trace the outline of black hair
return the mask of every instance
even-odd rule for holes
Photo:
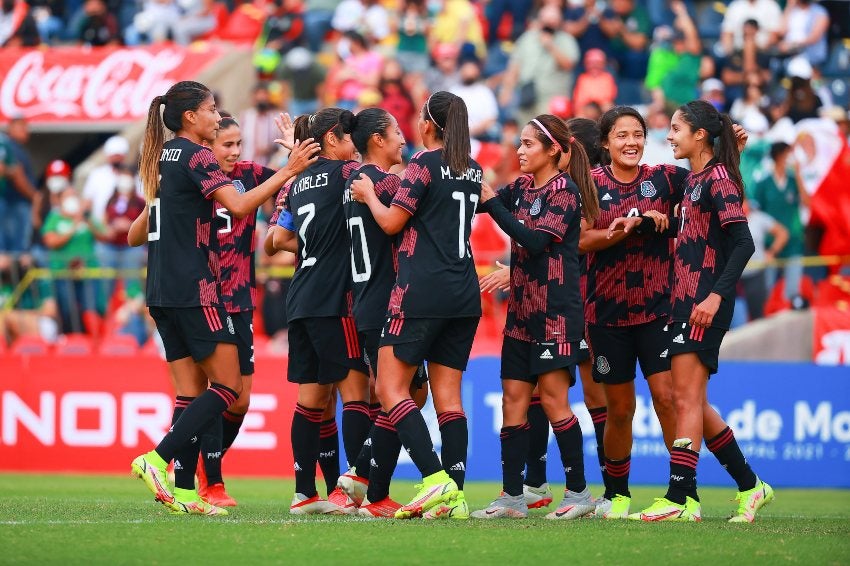
[[[325,134],[330,132],[338,139],[342,139],[346,133],[351,134],[356,127],[357,119],[352,112],[338,108],[324,108],[313,114],[299,116],[294,123],[294,134],[295,140],[302,141],[312,137],[324,151],[324,145]]]
[[[469,167],[471,148],[467,106],[463,100],[455,94],[444,91],[438,91],[429,97],[422,109],[422,119],[434,123],[437,138],[443,141],[443,147],[442,156],[453,175],[459,175]]]
[[[353,31],[347,31],[342,35],[347,38],[352,42],[358,44],[365,49],[368,49],[368,44],[364,36],[357,32],[352,30]]]
[[[770,148],[770,155],[771,159],[775,161],[778,157],[787,151],[791,147],[789,144],[780,141],[772,144]]]
[[[219,123],[219,130],[223,130],[235,125],[235,126],[239,127],[238,123],[234,116],[230,112],[219,110],[219,113],[221,117],[221,121]]]
[[[566,122],[568,127],[576,139],[583,147],[587,155],[591,167],[595,167],[601,164],[602,149],[600,141],[601,139],[600,128],[596,121],[586,118],[572,118]]]
[[[608,136],[614,127],[618,119],[625,116],[635,118],[641,125],[645,137],[647,133],[647,125],[645,120],[641,113],[634,108],[629,106],[620,105],[612,107],[602,115],[599,121],[600,139],[600,146],[601,146],[603,141],[607,140]],[[606,147],[600,147],[601,154],[601,163],[606,164],[611,164],[611,159],[609,151]]]
[[[372,135],[377,134],[383,136],[387,129],[392,123],[392,117],[386,110],[379,108],[367,108],[360,111],[356,116],[356,125],[352,134],[352,140],[358,152],[363,156],[368,155],[368,142]]]
[[[693,133],[702,128],[707,134],[707,143],[712,150],[714,159],[725,166],[731,178],[743,193],[743,182],[740,170],[740,156],[731,118],[726,114],[721,114],[708,102],[701,100],[693,100],[677,108],[682,118],[690,127]]]

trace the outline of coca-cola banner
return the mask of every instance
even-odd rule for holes
[[[6,48],[0,50],[0,121],[7,121],[10,117],[23,116],[35,124],[104,122],[125,123],[145,118],[152,97],[163,93],[175,82],[194,78],[224,52],[222,47],[208,44],[197,47],[184,47],[173,45],[163,45],[131,48],[109,47],[96,48],[68,47],[52,48],[47,50]]]

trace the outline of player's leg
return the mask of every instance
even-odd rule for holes
[[[546,470],[550,428],[548,420],[540,402],[539,392],[534,388],[527,413],[527,418],[529,426],[529,445],[526,463],[526,472],[523,491],[528,508],[540,508],[548,506],[552,501],[552,495],[547,482],[547,474]]]
[[[605,491],[609,492],[609,481],[605,463],[604,435],[607,418],[607,407],[604,386],[593,379],[592,373],[593,365],[586,340],[582,340],[578,357],[578,370],[582,385],[584,402],[593,423],[597,447],[597,459]]]
[[[336,417],[338,394],[338,387],[335,383],[321,419],[318,463],[326,485],[326,494],[330,496],[334,489],[341,470],[340,466],[339,435]]]

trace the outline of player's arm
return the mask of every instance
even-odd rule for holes
[[[486,211],[506,234],[533,255],[541,253],[548,247],[556,236],[548,231],[527,228],[509,211],[501,200],[487,183],[482,183],[481,197],[479,203],[482,210]]]
[[[676,223],[671,222],[671,218],[656,210],[650,210],[640,216],[632,217],[622,217],[615,219],[607,229],[593,229],[583,218],[582,223],[582,229],[580,234],[579,249],[581,253],[594,252],[609,248],[633,234],[644,235],[655,233],[660,234],[666,234],[670,226]]]
[[[148,234],[149,205],[146,205],[143,210],[136,219],[132,223],[128,232],[127,239],[128,245],[132,247],[137,247],[142,245],[147,242]]]
[[[297,254],[297,239],[293,216],[285,207],[281,211],[276,224],[270,230],[269,235],[272,241],[272,248],[275,252],[280,250],[292,252]]]
[[[391,235],[399,233],[405,226],[411,215],[408,211],[399,206],[385,206],[380,200],[374,188],[374,183],[368,176],[361,174],[351,184],[352,199],[367,204],[376,222],[386,234]]]

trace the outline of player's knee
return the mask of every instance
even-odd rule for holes
[[[672,391],[666,391],[662,392],[653,392],[651,396],[654,410],[656,414],[660,416],[674,413],[676,409],[675,408]]]
[[[541,405],[547,415],[551,415],[556,414],[564,409],[569,407],[566,397],[562,397],[553,395],[544,391],[540,391],[540,397]]]
[[[631,398],[623,399],[612,398],[608,400],[607,417],[607,422],[614,426],[622,426],[632,422],[636,408],[635,400],[632,396]]]

